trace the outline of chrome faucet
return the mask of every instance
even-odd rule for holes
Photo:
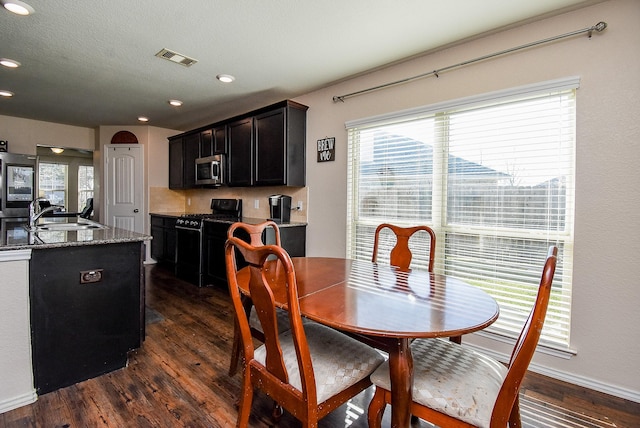
[[[61,208],[57,206],[53,206],[47,207],[43,209],[36,213],[36,207],[38,202],[42,200],[48,200],[43,197],[38,197],[32,201],[29,205],[29,229],[35,229],[37,220],[43,215],[48,212]]]

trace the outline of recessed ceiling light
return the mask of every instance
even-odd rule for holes
[[[11,59],[5,58],[0,58],[0,65],[4,66],[8,68],[16,68],[20,66],[21,64],[17,61]]]
[[[149,118],[143,116],[139,116],[138,119],[141,122],[148,122],[149,120]]]
[[[173,100],[169,100],[168,103],[173,106],[180,107],[178,106],[182,106],[183,102],[179,100],[171,99]]]
[[[234,81],[235,79],[235,77],[231,75],[225,74],[220,74],[215,77],[218,79],[218,80],[224,83],[230,83]]]
[[[12,97],[14,94],[12,92],[5,90],[0,90],[0,96],[3,97]]]
[[[28,4],[18,0],[2,0],[3,6],[8,10],[16,14],[24,16],[32,14],[36,11]]]

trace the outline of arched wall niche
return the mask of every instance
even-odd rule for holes
[[[138,140],[136,136],[132,133],[128,131],[122,131],[116,132],[111,139],[111,144],[138,144]]]

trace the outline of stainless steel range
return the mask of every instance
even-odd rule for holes
[[[200,287],[206,285],[204,282],[204,268],[203,229],[204,221],[208,219],[221,220],[238,221],[242,216],[242,199],[212,199],[210,207],[212,211],[209,213],[185,214],[176,220],[176,267],[175,272],[177,277]]]

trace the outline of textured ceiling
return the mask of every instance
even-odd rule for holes
[[[35,14],[23,18],[0,8],[0,57],[15,59],[23,65],[17,69],[0,68],[0,88],[14,92],[14,97],[0,100],[0,114],[87,127],[103,125],[138,125],[137,116],[150,117],[149,125],[179,130],[185,130],[287,98],[291,98],[388,64],[521,22],[555,14],[598,2],[593,0],[405,0],[398,2],[383,0],[283,0],[273,1],[243,0],[109,0],[26,0],[35,10]],[[197,63],[188,68],[154,56],[163,47],[196,59]],[[223,85],[214,78],[221,73],[235,75],[236,82]],[[168,99],[181,99],[185,104],[178,108],[168,106]]]

